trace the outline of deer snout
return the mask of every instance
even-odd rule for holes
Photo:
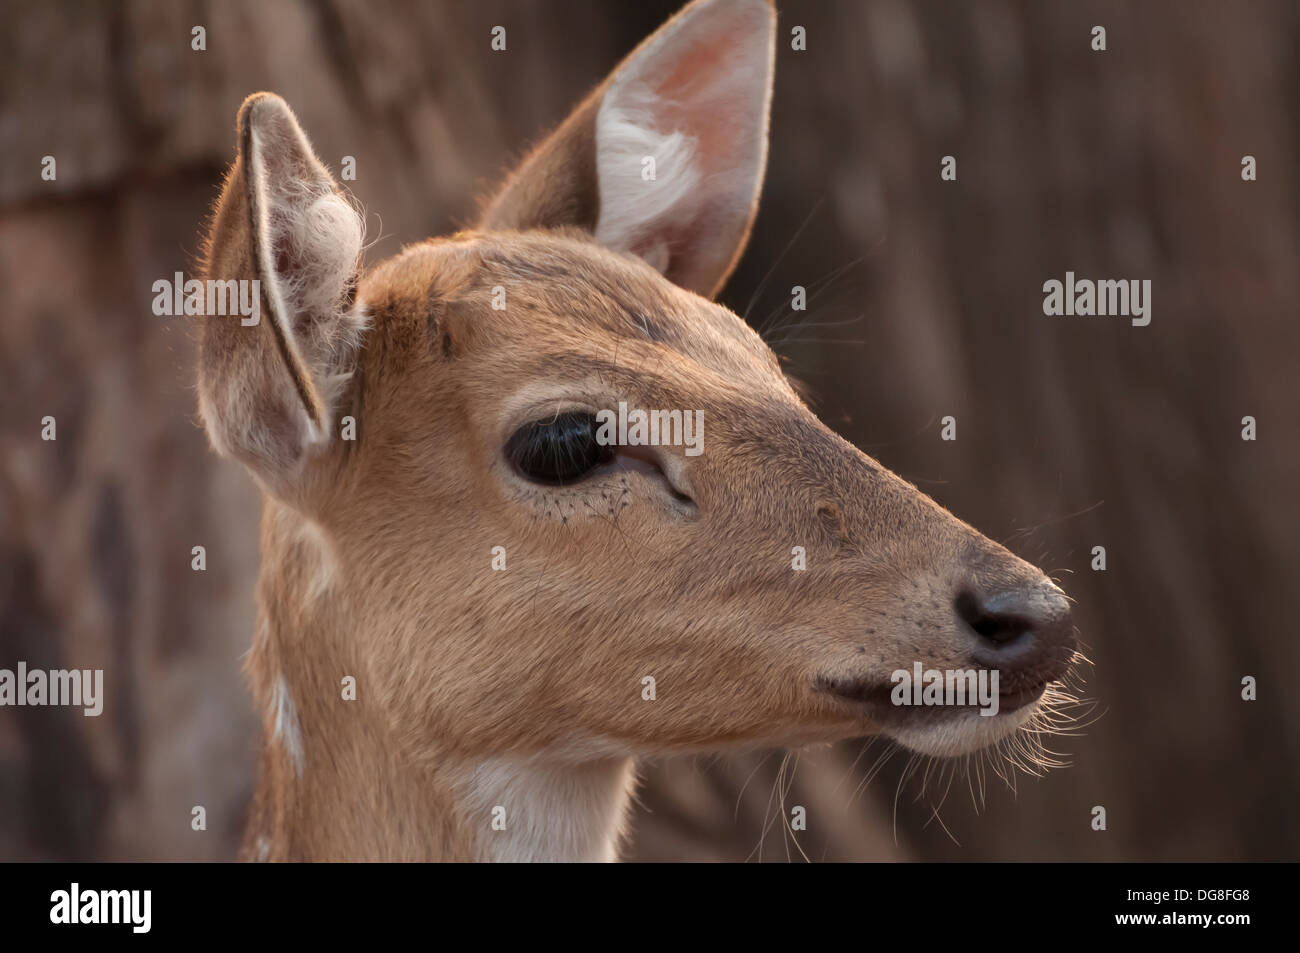
[[[994,588],[986,591],[970,584],[961,588],[954,600],[954,610],[960,622],[972,635],[975,645],[970,654],[975,665],[999,672],[1004,709],[1035,701],[1047,683],[1063,677],[1075,654],[1077,644],[1068,601],[1063,593],[1045,578],[1036,583],[1006,589]]]

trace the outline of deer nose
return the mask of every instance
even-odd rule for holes
[[[1064,674],[1075,652],[1076,642],[1068,601],[1060,590],[1045,579],[1037,584],[1012,589],[982,592],[975,588],[963,588],[954,601],[955,612],[977,639],[971,655],[978,664],[997,669],[1019,681],[1051,681]]]

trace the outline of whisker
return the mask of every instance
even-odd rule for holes
[[[772,263],[754,291],[741,316],[747,320],[751,310],[779,265],[792,248],[818,211],[825,202],[824,195],[814,205],[785,246]]]

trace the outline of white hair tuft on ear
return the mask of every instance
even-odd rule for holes
[[[685,205],[699,186],[702,173],[696,152],[697,140],[682,130],[664,131],[658,128],[655,106],[660,105],[653,90],[641,82],[606,97],[597,116],[597,166],[602,204],[595,236],[605,246],[634,251],[663,273],[670,262],[666,228],[673,220],[687,216]]]

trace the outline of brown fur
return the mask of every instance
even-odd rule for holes
[[[267,491],[258,597],[262,627],[248,663],[256,696],[265,711],[268,743],[245,854],[254,859],[469,859],[483,856],[489,821],[464,793],[464,777],[486,758],[576,766],[623,757],[827,741],[881,731],[871,710],[826,690],[828,685],[881,682],[899,667],[966,668],[974,638],[953,615],[953,593],[1045,586],[1040,572],[979,534],[827,429],[792,390],[768,347],[734,313],[673,284],[637,258],[600,247],[589,235],[598,205],[590,162],[594,98],[507,183],[479,230],[410,247],[361,277],[356,300],[370,321],[360,348],[337,357],[351,374],[332,411],[357,418],[359,439],[306,446],[296,428],[295,390],[268,320],[256,329],[208,318],[199,384],[206,406],[218,407],[221,382],[239,381],[252,421],[226,422],[205,411],[210,429],[267,428],[262,443],[213,439],[248,465]],[[667,478],[691,499],[685,504],[657,474],[632,469],[564,488],[532,485],[510,470],[501,449],[515,428],[568,401],[594,408],[622,400],[639,407],[702,410],[706,452],[695,458],[665,447]],[[235,163],[214,217],[208,276],[252,277],[243,158]],[[292,697],[301,736],[301,769],[276,727],[278,679]],[[793,546],[806,547],[808,571],[791,570]],[[489,569],[495,546],[506,547],[507,570]],[[344,676],[357,679],[357,700],[339,697]],[[656,701],[641,698],[643,677],[656,679]],[[508,308],[490,307],[496,287],[506,288]],[[744,241],[742,235],[715,283],[723,281]]]

